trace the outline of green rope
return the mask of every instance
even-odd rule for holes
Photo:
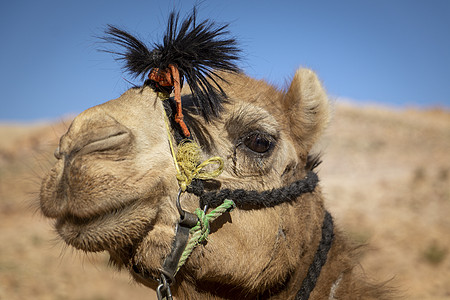
[[[183,252],[177,267],[177,272],[184,264],[196,246],[206,240],[210,232],[210,228],[209,223],[214,220],[221,215],[231,209],[235,208],[235,203],[231,200],[226,199],[222,204],[206,215],[201,209],[197,208],[194,213],[198,216],[199,220],[196,225],[192,228],[190,230],[191,237]]]

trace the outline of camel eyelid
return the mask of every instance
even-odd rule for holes
[[[235,146],[236,149],[242,149],[251,156],[259,158],[264,158],[270,156],[276,146],[277,142],[277,137],[274,136],[264,131],[258,130],[254,130],[256,131],[251,131],[245,134],[241,135],[241,137],[236,141]],[[252,147],[248,147],[252,144],[253,140],[252,139],[257,137],[262,138],[267,141],[268,145],[266,150],[261,152],[259,151],[254,151],[257,149],[252,149]],[[250,145],[249,144],[249,139],[250,141]]]

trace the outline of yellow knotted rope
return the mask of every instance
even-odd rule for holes
[[[205,180],[214,178],[220,175],[223,169],[223,162],[222,158],[218,157],[214,157],[210,158],[199,164],[201,157],[201,149],[199,145],[189,140],[185,140],[180,143],[177,153],[176,158],[180,171],[177,175],[177,177],[181,190],[184,192],[191,183],[193,179],[198,179]],[[211,171],[206,171],[205,169],[208,165],[212,165],[214,164],[218,165],[217,168]]]
[[[194,179],[198,179],[205,180],[214,178],[218,176],[222,173],[224,164],[222,157],[213,157],[206,160],[201,163],[199,163],[201,159],[201,147],[193,141],[187,139],[182,141],[179,146],[176,155],[173,144],[168,117],[164,108],[164,117],[169,144],[177,174],[176,176],[181,190],[184,192]],[[206,166],[217,164],[217,168],[211,171],[206,171]],[[166,98],[161,97],[162,101]]]
[[[191,140],[184,140],[180,143],[176,155],[173,144],[168,117],[164,108],[164,116],[170,149],[174,162],[177,174],[176,175],[181,191],[185,192],[187,188],[192,182],[192,180],[197,179],[205,180],[214,178],[220,175],[223,171],[224,163],[222,157],[212,157],[200,163],[201,157],[201,147],[196,143]],[[208,214],[200,209],[196,209],[195,213],[199,218],[197,223],[194,227],[190,229],[190,233],[191,237],[183,252],[177,267],[176,273],[186,261],[196,246],[201,242],[206,240],[209,233],[209,223],[224,213],[235,207],[234,201],[226,199],[223,204],[213,210]],[[217,164],[217,168],[210,171],[206,170],[207,166]],[[169,99],[167,94],[158,94],[161,100]]]

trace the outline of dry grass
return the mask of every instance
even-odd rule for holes
[[[450,161],[448,151],[450,147],[450,112],[441,110],[419,111],[415,110],[395,111],[378,108],[359,108],[341,104],[336,107],[334,121],[319,146],[324,155],[319,175],[326,194],[327,204],[340,227],[349,233],[349,237],[359,242],[369,243],[369,250],[363,258],[362,265],[366,273],[378,280],[393,279],[392,284],[397,286],[406,299],[450,299],[450,185]],[[59,137],[68,126],[60,124],[19,125],[0,125],[0,299],[152,299],[154,293],[131,282],[126,272],[116,272],[107,266],[107,256],[103,254],[86,255],[65,247],[51,230],[51,223],[40,216],[36,207],[40,179],[54,161],[52,154],[58,142]]]

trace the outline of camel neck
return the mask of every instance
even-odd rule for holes
[[[328,260],[329,253],[335,237],[333,220],[329,212],[325,211],[324,219],[322,225],[321,232],[321,238],[319,242],[315,253],[306,275],[303,279],[296,274],[290,274],[280,282],[277,286],[258,294],[251,295],[235,286],[230,286],[223,282],[219,283],[201,281],[197,281],[186,273],[181,272],[183,277],[188,277],[186,281],[182,281],[180,286],[176,287],[178,296],[182,299],[202,299],[206,298],[211,299],[280,299],[291,298],[295,294],[295,300],[307,300],[315,288],[321,273],[323,267]],[[330,292],[333,287],[330,284]],[[197,294],[192,294],[194,290]]]

